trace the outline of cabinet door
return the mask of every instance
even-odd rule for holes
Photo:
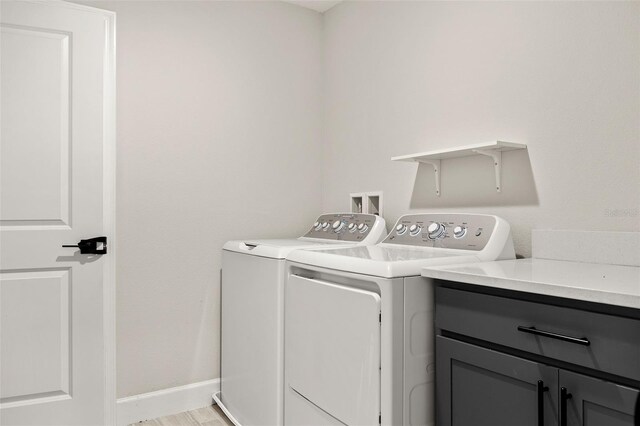
[[[557,400],[558,370],[548,366],[473,345],[438,336],[436,340],[436,410],[437,424],[443,426],[520,426],[557,425]]]
[[[568,397],[565,402],[561,402],[560,416],[562,425],[583,426],[632,426],[640,424],[640,418],[634,421],[634,414],[640,391],[606,381],[562,370],[560,370],[559,377],[560,389],[564,388]],[[566,423],[562,420],[566,412]]]

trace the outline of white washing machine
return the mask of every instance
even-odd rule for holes
[[[275,426],[283,424],[284,372],[283,349],[283,336],[285,257],[291,250],[303,248],[351,247],[379,243],[387,234],[385,222],[381,217],[367,214],[338,213],[321,215],[303,237],[294,239],[230,241],[224,245],[222,259],[221,304],[221,390],[213,396],[214,400],[236,425],[264,425]]]
[[[299,250],[291,252],[287,258],[287,274],[285,286],[285,425],[297,426],[326,425],[434,425],[434,374],[433,287],[431,281],[419,275],[424,266],[509,259],[515,258],[509,223],[496,216],[472,214],[415,214],[401,217],[393,230],[382,243],[372,246],[313,251]]]

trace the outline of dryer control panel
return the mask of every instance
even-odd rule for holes
[[[309,230],[303,237],[341,241],[346,241],[359,242],[364,240],[371,232],[374,227],[378,228],[381,225],[377,224],[382,220],[379,216],[371,214],[347,213],[333,213],[321,215],[314,223]]]
[[[414,214],[402,216],[398,221],[395,226],[382,243],[386,243],[415,246],[479,251],[484,249],[491,237],[497,222],[495,216],[476,214]]]

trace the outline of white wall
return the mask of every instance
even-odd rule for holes
[[[117,179],[117,250],[117,373],[118,398],[219,377],[219,277],[221,248],[226,239],[300,235],[321,210],[320,190],[321,74],[321,14],[292,5],[273,2],[183,2],[108,1],[84,3],[117,12]]]
[[[640,192],[640,3],[418,2],[345,2],[323,15],[288,4],[275,2],[119,1],[83,1],[89,5],[117,11],[118,63],[118,306],[118,397],[123,397],[219,377],[219,290],[220,246],[230,238],[299,235],[320,210],[347,210],[349,192],[384,189],[386,220],[392,222],[405,212],[446,210],[489,212],[501,215],[513,223],[518,253],[530,254],[530,229],[545,227],[602,230],[639,230]],[[434,195],[433,174],[427,166],[389,162],[390,156],[497,139],[528,143],[529,152],[505,153],[503,191],[500,195],[493,190],[493,170],[487,158],[448,160],[442,164],[442,198]]]
[[[530,229],[537,228],[640,231],[640,2],[616,3],[550,2],[345,2],[324,13],[325,91],[324,156],[324,211],[347,208],[350,192],[383,189],[386,220],[392,223],[403,213],[425,211],[462,211],[495,213],[504,217],[513,224],[517,252],[530,256]],[[442,197],[435,197],[433,170],[428,166],[388,161],[393,156],[498,139],[529,144],[528,152],[504,153],[503,193],[495,192],[493,169],[489,158],[473,157],[442,162]]]

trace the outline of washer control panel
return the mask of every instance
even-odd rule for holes
[[[392,231],[382,243],[387,243],[405,245],[481,251],[486,246],[496,225],[496,218],[490,215],[472,214],[414,214],[402,216],[398,221]]]
[[[368,236],[378,217],[372,214],[345,213],[323,214],[315,221],[304,237],[334,240],[359,242],[363,240]]]

